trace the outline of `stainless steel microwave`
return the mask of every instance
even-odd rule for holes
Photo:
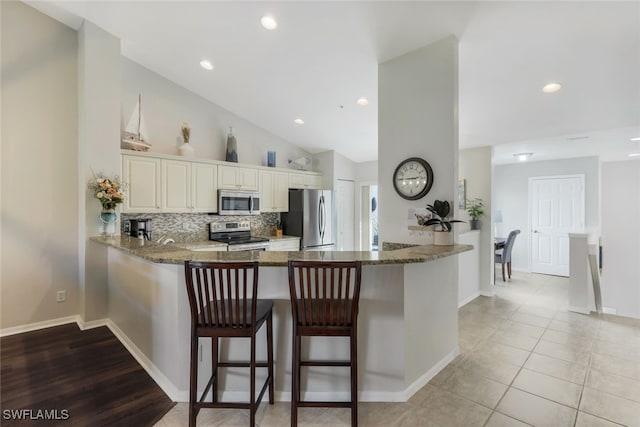
[[[252,191],[226,190],[218,190],[218,201],[219,215],[260,215],[260,194]]]

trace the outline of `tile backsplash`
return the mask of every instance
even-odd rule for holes
[[[212,222],[217,222],[250,221],[252,234],[257,235],[273,235],[276,226],[280,218],[280,213],[264,213],[260,215],[252,216],[224,216],[204,214],[127,214],[123,213],[121,216],[121,230],[122,234],[127,234],[126,227],[128,227],[130,219],[151,219],[151,239],[156,240],[162,238],[172,238],[177,242],[190,242],[208,240],[208,224]]]

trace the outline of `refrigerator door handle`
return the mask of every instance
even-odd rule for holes
[[[324,239],[325,229],[325,223],[326,215],[325,204],[324,195],[322,195],[320,199],[321,213],[321,217],[320,215],[321,221],[320,220],[321,225],[321,238]]]
[[[318,232],[320,236],[321,239],[322,237],[322,231],[323,233],[322,226],[322,199],[321,197],[318,203]]]

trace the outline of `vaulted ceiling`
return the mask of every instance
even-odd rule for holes
[[[495,153],[510,161],[512,149],[530,151],[540,147],[538,159],[569,141],[569,157],[579,154],[585,142],[611,152],[611,159],[622,158],[634,147],[629,139],[640,135],[640,2],[579,1],[539,2],[389,2],[307,1],[271,2],[217,1],[203,2],[56,1],[28,3],[76,28],[84,17],[120,38],[123,55],[296,145],[313,152],[333,149],[357,162],[377,159],[377,64],[452,34],[459,38],[459,100],[460,148],[500,144]],[[260,25],[261,17],[268,14],[277,19],[278,29],[269,32]],[[562,83],[562,90],[554,94],[541,93],[542,86],[553,81]],[[215,65],[212,71],[204,71],[198,63],[206,57]],[[358,97],[367,97],[370,105],[362,107],[356,104]],[[294,124],[295,118],[303,118],[305,125]]]

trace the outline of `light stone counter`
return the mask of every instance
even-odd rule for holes
[[[219,246],[224,244],[213,242],[207,242],[187,244],[171,244],[163,245],[126,236],[117,236],[110,238],[92,236],[91,240],[123,251],[127,253],[155,263],[183,264],[186,260],[219,262],[232,261],[257,261],[260,266],[286,266],[289,260],[328,261],[349,261],[353,260],[362,261],[364,265],[406,264],[427,262],[472,250],[472,245],[435,246],[431,245],[405,247],[404,249],[376,252],[364,251],[293,251],[289,252],[271,251],[206,252],[189,250],[189,248],[202,248],[206,246]]]
[[[290,401],[292,322],[287,267],[288,260],[360,260],[364,263],[358,322],[358,388],[360,401],[406,401],[458,355],[458,254],[472,249],[470,245],[442,247],[430,245],[378,252],[226,252],[202,252],[189,250],[190,245],[216,245],[212,242],[162,245],[124,236],[111,238],[93,237],[90,244],[107,249],[108,269],[108,317],[110,327],[173,401],[187,401],[189,384],[190,317],[183,265],[185,260],[210,261],[256,261],[260,264],[258,297],[274,300],[275,388],[277,401]],[[346,400],[349,396],[349,378],[347,369],[314,367],[305,370],[305,398],[312,400]],[[315,337],[303,342],[302,352],[311,359],[347,359],[349,354],[348,340],[332,337]],[[230,368],[225,375],[221,400],[248,400],[248,374],[246,369]],[[224,340],[219,349],[226,359],[246,360],[249,350],[248,340]],[[199,389],[203,388],[211,370],[211,346],[206,339],[200,341]],[[260,331],[257,346],[258,358],[265,355],[264,331]]]

